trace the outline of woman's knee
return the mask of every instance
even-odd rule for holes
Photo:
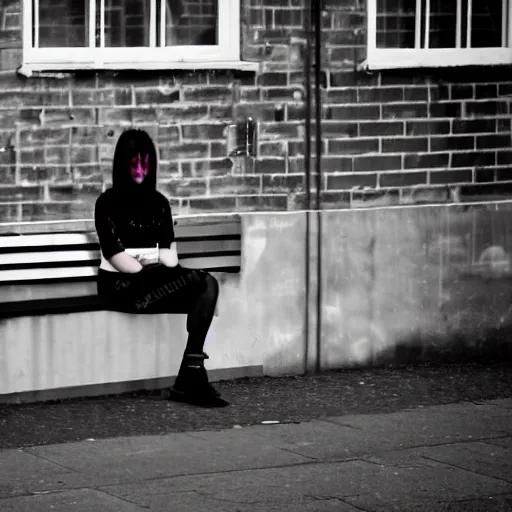
[[[219,293],[219,285],[217,279],[207,272],[205,276],[206,292],[210,299],[216,301],[218,297]]]

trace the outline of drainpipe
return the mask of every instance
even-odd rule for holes
[[[321,74],[322,69],[321,54],[321,30],[322,8],[321,3],[317,0],[311,0],[305,14],[305,25],[307,37],[304,63],[305,71],[306,106],[305,115],[305,150],[306,230],[305,269],[306,277],[305,336],[304,372],[309,374],[310,316],[312,310],[310,298],[311,261],[311,215],[316,212],[317,235],[316,241],[317,266],[316,271],[317,291],[315,303],[316,307],[316,354],[315,371],[319,372],[321,368],[321,327],[322,271],[321,244],[322,240],[321,223],[321,198],[320,194],[322,179],[321,165],[322,161],[322,113],[321,90],[322,83]],[[311,124],[312,112],[312,102],[313,88],[315,101],[315,136],[316,140],[315,147],[315,201],[312,209],[311,187],[312,183],[311,176],[312,147],[311,140],[313,133]],[[311,84],[311,77],[314,63],[314,85]],[[313,40],[315,47],[314,62],[313,60]]]
[[[312,70],[311,62],[312,46],[312,29],[311,10],[308,5],[304,14],[304,22],[306,37],[306,45],[304,59],[305,87],[305,138],[304,142],[305,150],[304,160],[305,166],[305,186],[306,198],[305,202],[306,220],[305,261],[305,323],[304,328],[305,336],[304,359],[304,374],[309,373],[310,310],[310,269],[311,243],[310,239],[311,227],[310,219],[311,201],[311,135],[312,129],[311,124],[312,102],[311,74]]]
[[[322,61],[321,57],[322,49],[322,2],[319,0],[313,0],[313,18],[315,21],[315,98],[316,138],[316,205],[315,205],[317,220],[317,296],[316,301],[317,311],[316,320],[317,324],[316,335],[316,372],[321,372],[321,346],[322,316],[322,227],[321,204],[322,164],[322,108],[321,93],[322,81],[321,77],[322,67]]]

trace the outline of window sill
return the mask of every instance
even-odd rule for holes
[[[231,70],[254,72],[259,70],[260,66],[260,62],[240,61],[222,61],[211,60],[207,61],[169,62],[145,62],[129,63],[121,62],[104,63],[100,65],[96,65],[91,63],[76,63],[70,64],[66,63],[58,64],[30,63],[26,63],[22,65],[17,69],[17,73],[28,78],[33,77],[73,73],[77,71],[136,70],[150,71],[155,70]]]
[[[426,49],[422,50],[408,49],[369,49],[367,59],[358,65],[359,70],[366,71],[371,71],[414,68],[431,68],[483,66],[512,65],[512,48],[484,48],[462,49]]]

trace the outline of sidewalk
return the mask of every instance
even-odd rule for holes
[[[0,451],[0,511],[5,512],[79,511],[90,512],[141,512],[145,510],[166,512],[325,511],[421,511],[425,510],[480,511],[512,510],[512,398],[409,408],[401,412],[337,416],[300,423],[258,425],[220,430],[105,439]]]

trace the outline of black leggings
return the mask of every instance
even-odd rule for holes
[[[213,318],[219,294],[219,286],[217,280],[210,274],[203,271],[181,267],[169,268],[162,265],[156,265],[145,268],[141,273],[131,274],[109,272],[100,269],[98,275],[98,293],[105,301],[108,309],[129,313],[142,314],[187,313],[187,330],[189,334],[185,353],[202,353],[205,339]]]
[[[217,281],[212,275],[205,273],[204,279],[205,285],[204,289],[197,294],[192,302],[187,317],[187,330],[189,334],[185,353],[202,353],[207,333],[211,324],[214,315],[219,293],[219,286]]]

